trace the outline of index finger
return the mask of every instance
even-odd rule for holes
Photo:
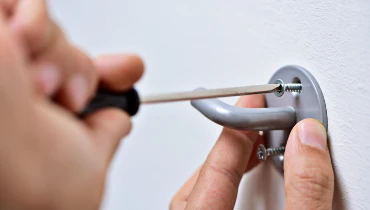
[[[135,83],[141,78],[144,72],[144,64],[140,57],[136,55],[132,54],[118,54],[114,55],[106,55],[96,58],[94,63],[97,67],[101,85],[102,87],[107,89],[120,91],[125,90],[132,88]]]
[[[210,153],[206,161],[201,170],[193,191],[189,197],[188,203],[186,209],[222,209],[222,210],[234,208],[240,181],[247,167],[253,148],[254,142],[260,137],[258,132],[243,132],[226,128],[225,127],[219,139]],[[242,97],[237,104],[237,106],[253,108],[264,106],[264,99],[262,95],[256,95],[254,96],[250,96]]]

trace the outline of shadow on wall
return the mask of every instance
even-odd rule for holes
[[[240,210],[251,209],[262,210],[266,209],[283,210],[285,207],[284,184],[283,175],[277,170],[269,158],[266,162],[262,163],[244,176],[242,181],[240,185],[238,197],[236,206],[234,210]]]
[[[343,197],[343,192],[340,181],[337,177],[336,173],[335,172],[335,168],[336,168],[333,160],[332,159],[333,169],[334,167],[335,183],[335,189],[333,203],[333,209],[338,210],[346,210],[348,209],[346,201]],[[332,151],[331,146],[331,138],[329,134],[328,139],[328,146],[331,154]]]

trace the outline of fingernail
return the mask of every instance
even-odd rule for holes
[[[322,150],[326,151],[327,145],[327,134],[325,129],[324,126],[317,122],[314,122],[310,121],[308,122],[304,122],[299,125],[298,134],[298,136],[302,144],[304,144],[322,149]]]
[[[76,111],[80,111],[83,107],[85,104],[88,97],[88,82],[85,76],[81,73],[76,73],[69,79],[67,87],[69,96],[69,98],[70,96],[72,101],[73,107]]]
[[[60,74],[56,66],[52,64],[46,63],[44,63],[40,66],[39,71],[39,80],[41,83],[42,88],[44,93],[50,96],[51,95],[53,95],[57,89],[57,88],[59,85],[61,80],[60,78]]]

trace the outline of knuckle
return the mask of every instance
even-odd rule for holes
[[[74,51],[77,59],[73,67],[72,65],[70,71],[81,71],[83,74],[87,76],[89,82],[91,95],[95,90],[95,89],[98,84],[98,73],[94,65],[92,60],[85,52],[78,48],[74,46],[72,46],[72,51]]]
[[[304,165],[294,171],[291,178],[286,182],[286,188],[295,195],[305,200],[309,200],[311,202],[315,201],[318,205],[322,203],[326,203],[327,199],[333,196],[332,195],[334,190],[334,186],[333,176],[332,172],[324,170],[320,167],[313,165],[310,166]]]
[[[25,40],[27,44],[31,46],[31,51],[40,51],[44,49],[48,44],[54,40],[59,31],[57,25],[50,19],[47,8],[46,1],[44,0],[35,0],[33,1],[23,1],[19,3],[21,5],[16,13],[22,13],[16,23],[17,27],[16,29],[20,34],[21,37]]]
[[[10,16],[12,12],[12,11],[14,8],[14,6],[16,2],[16,0],[0,0],[0,8],[3,9],[7,16],[8,15]]]
[[[42,32],[45,30],[45,26],[49,18],[47,13],[46,4],[44,0],[37,0],[34,2],[36,6],[37,5],[35,9],[33,10],[29,10],[27,19],[25,19],[24,26],[25,31],[29,33],[31,35],[37,35],[37,34]]]
[[[212,164],[208,164],[208,166],[206,166],[211,173],[218,174],[230,183],[233,187],[237,188],[239,187],[239,183],[243,175],[236,170],[228,169],[228,168],[217,165]]]

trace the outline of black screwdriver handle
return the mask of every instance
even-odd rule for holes
[[[104,90],[99,90],[96,95],[91,101],[88,105],[79,116],[81,117],[85,117],[90,114],[100,109],[105,108],[113,107],[118,108],[126,112],[131,116],[133,116],[138,112],[140,105],[140,99],[137,91],[133,88],[132,90],[121,92],[115,92]]]

